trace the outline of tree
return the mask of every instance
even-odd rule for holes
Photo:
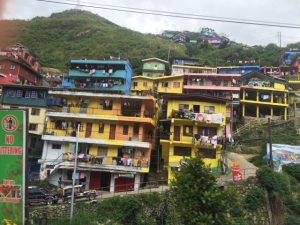
[[[203,225],[227,225],[232,224],[231,220],[228,216],[228,212],[230,211],[230,199],[227,192],[218,187],[216,183],[216,178],[211,173],[209,167],[205,166],[203,161],[199,158],[183,159],[179,172],[175,172],[175,179],[171,185],[171,192],[175,201],[184,224],[190,225],[194,224]]]

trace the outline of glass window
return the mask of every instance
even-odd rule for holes
[[[31,94],[31,98],[38,98],[38,96],[37,91],[32,91]]]
[[[23,91],[21,90],[17,90],[16,95],[16,97],[21,98],[23,97]]]
[[[147,82],[143,82],[143,86],[146,87],[147,87]]]
[[[30,123],[29,126],[29,131],[36,131],[38,127],[38,124]]]
[[[179,104],[179,110],[186,110],[184,109],[188,110],[189,109],[189,105],[187,104]]]
[[[205,106],[204,113],[209,113],[207,114],[215,113],[215,107],[213,106]]]
[[[128,125],[124,125],[123,128],[123,135],[128,135]]]
[[[105,147],[99,146],[97,152],[97,156],[107,156],[107,147]]]
[[[26,91],[25,94],[25,98],[31,98],[31,91]]]
[[[61,144],[52,144],[52,149],[61,149]]]
[[[176,88],[180,88],[180,82],[173,82],[173,87]]]
[[[104,123],[99,123],[99,126],[98,133],[104,133]]]
[[[106,110],[112,110],[113,105],[113,101],[108,99],[106,99],[105,101],[104,99],[103,105],[103,109]]]
[[[137,87],[138,86],[138,82],[133,82],[133,87]]]
[[[168,87],[168,82],[162,82],[162,87]]]
[[[186,136],[192,136],[193,134],[193,126],[185,126],[187,125],[183,126],[183,135]]]
[[[202,158],[206,158],[215,159],[216,157],[216,149],[204,149],[200,148],[198,152],[199,152],[199,154]]]
[[[10,70],[14,70],[15,69],[15,65],[13,64],[10,65]]]
[[[31,111],[31,115],[40,115],[40,109],[36,108],[32,108]]]
[[[191,148],[187,147],[182,147],[174,146],[174,156],[186,156],[190,157],[191,155]]]

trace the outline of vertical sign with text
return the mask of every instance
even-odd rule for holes
[[[26,111],[22,110],[0,110],[0,224],[12,224],[23,225],[25,222],[25,191],[26,173],[25,169],[26,157],[25,151],[26,139]]]

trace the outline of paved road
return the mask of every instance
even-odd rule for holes
[[[233,164],[234,163],[238,163],[240,166],[240,171],[242,175],[242,179],[244,180],[251,176],[255,176],[258,168],[247,160],[246,158],[249,158],[249,155],[238,154],[236,153],[231,152],[227,152],[227,164],[230,168]],[[229,173],[225,175],[222,175],[219,180],[219,183],[224,184],[225,182],[232,181],[232,175],[230,171],[229,172]]]

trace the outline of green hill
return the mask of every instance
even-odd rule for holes
[[[253,48],[246,48],[238,44],[217,47],[211,46],[206,43],[197,45],[193,44],[177,44],[150,34],[144,34],[121,27],[97,15],[86,11],[74,10],[69,10],[61,13],[57,13],[53,14],[49,17],[38,17],[28,21],[11,20],[7,21],[0,21],[0,25],[4,26],[17,35],[11,35],[7,37],[10,43],[19,42],[31,49],[37,56],[42,66],[49,67],[53,67],[66,70],[68,61],[72,58],[80,58],[99,59],[108,58],[112,56],[129,59],[136,73],[141,72],[141,59],[149,57],[158,57],[166,60],[170,49],[170,57],[187,57],[198,58],[200,63],[207,65],[236,65],[242,60],[250,60],[254,59],[256,64],[275,66],[283,50],[275,45],[271,44],[265,47],[258,46]],[[296,46],[300,46],[299,42]]]

